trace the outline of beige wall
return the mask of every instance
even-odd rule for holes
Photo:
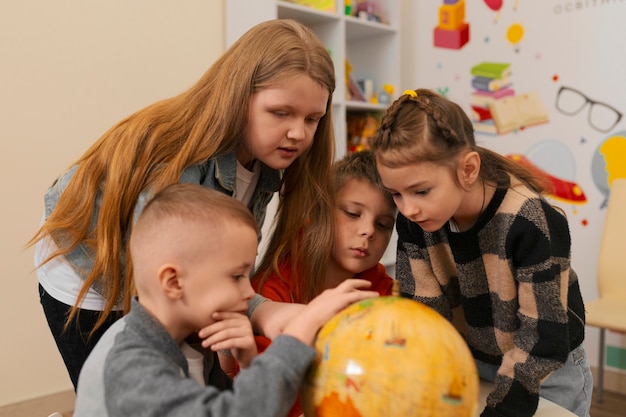
[[[74,160],[109,127],[124,116],[156,100],[174,95],[194,83],[223,50],[223,0],[188,0],[177,2],[165,0],[50,1],[44,0],[0,0],[0,264],[3,268],[0,287],[0,406],[71,389],[71,384],[49,331],[38,299],[36,278],[32,271],[33,250],[23,250],[23,245],[36,230],[43,207],[43,194],[54,177]]]

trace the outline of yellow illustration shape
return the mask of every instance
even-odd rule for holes
[[[599,151],[604,157],[606,164],[606,169],[608,176],[607,184],[611,185],[614,179],[619,178],[626,178],[626,137],[620,135],[616,135],[609,138],[600,146]]]
[[[517,44],[523,37],[524,33],[524,29],[521,24],[515,23],[509,27],[507,31],[506,36],[509,42],[513,44]]]

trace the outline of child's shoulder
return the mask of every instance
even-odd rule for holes
[[[105,364],[119,334],[124,331],[126,324],[125,318],[121,318],[110,327],[102,336],[86,360],[82,368],[77,389],[76,402],[74,411],[74,415],[89,416],[99,415],[100,411],[106,409],[104,402],[104,378]]]
[[[286,262],[279,266],[279,274],[273,271],[262,278],[260,274],[252,278],[251,283],[254,290],[261,295],[273,301],[288,302],[292,302],[293,299],[292,288],[291,263]]]
[[[126,321],[126,317],[122,317],[109,327],[100,339],[92,351],[84,365],[83,369],[88,368],[93,365],[98,366],[104,361],[115,344],[118,336],[120,334],[125,330],[127,324]]]
[[[507,191],[500,208],[500,213],[507,213],[518,217],[522,217],[538,225],[542,225],[551,224],[555,226],[567,228],[567,218],[564,211],[547,200],[546,196],[533,190],[512,176],[511,184]]]
[[[359,274],[359,278],[367,280],[371,282],[372,286],[369,290],[377,291],[381,296],[386,295],[391,295],[393,287],[394,279],[390,276],[388,274],[384,265],[380,263],[371,268]]]
[[[533,190],[519,180],[514,177],[511,177],[511,181],[501,204],[500,211],[512,213],[519,213],[528,210],[535,210],[542,207],[545,200],[541,194]]]

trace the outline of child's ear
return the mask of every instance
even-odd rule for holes
[[[463,155],[459,161],[458,172],[459,180],[461,185],[467,190],[469,190],[479,178],[481,161],[478,152],[474,151],[470,151]]]
[[[170,264],[163,264],[159,270],[158,275],[158,279],[159,285],[161,289],[167,297],[174,299],[180,298],[183,292],[179,273],[176,265]]]

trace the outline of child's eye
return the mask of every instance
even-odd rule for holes
[[[307,122],[314,124],[319,124],[319,123],[321,119],[320,117],[309,117],[308,119],[307,117]]]
[[[344,213],[349,217],[353,218],[357,218],[361,215],[358,213],[353,212],[346,210],[344,210]]]
[[[393,230],[394,224],[395,223],[387,222],[379,222],[377,226],[383,230],[388,231]]]
[[[425,189],[421,190],[416,190],[415,193],[417,195],[424,195],[428,194],[430,190],[428,189]]]
[[[235,281],[238,281],[242,279],[247,279],[248,277],[248,275],[246,274],[236,274],[232,276]]]
[[[274,114],[279,117],[284,117],[288,116],[288,113],[283,111],[274,111]]]

